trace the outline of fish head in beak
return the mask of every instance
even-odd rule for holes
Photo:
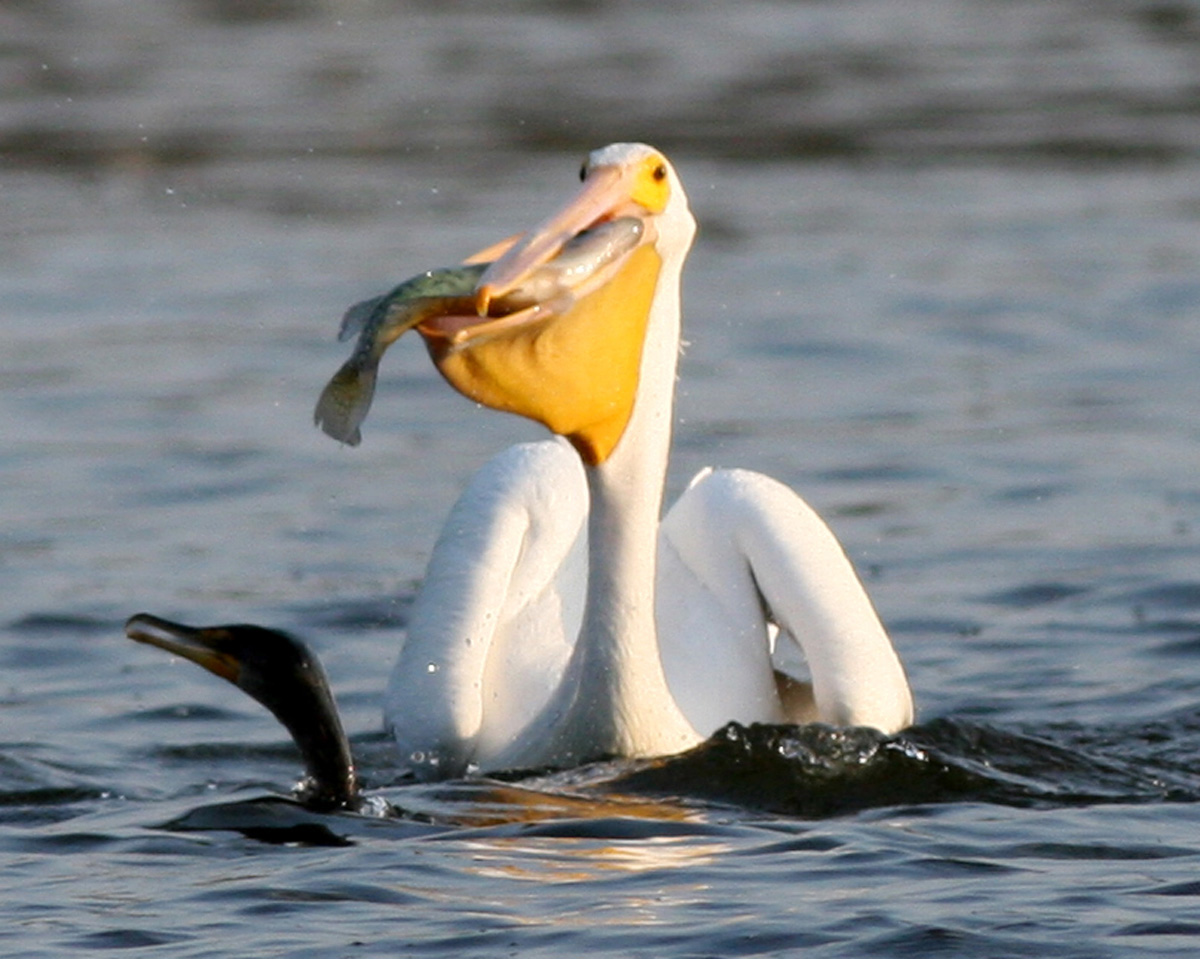
[[[642,348],[663,271],[664,256],[685,256],[694,228],[684,195],[666,158],[644,145],[619,144],[594,152],[582,171],[583,187],[573,200],[544,223],[509,246],[482,274],[475,293],[477,316],[436,316],[418,325],[438,370],[460,392],[481,404],[534,419],[569,440],[591,466],[604,461],[620,439],[631,415],[639,382]],[[673,236],[670,250],[664,249],[664,225]]]

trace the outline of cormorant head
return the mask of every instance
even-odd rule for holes
[[[302,789],[302,798],[308,805],[327,808],[354,804],[359,794],[350,751],[326,676],[317,658],[302,641],[285,633],[250,624],[233,624],[196,628],[143,613],[131,617],[125,625],[127,637],[187,658],[238,687],[268,709],[286,727],[303,755],[309,777]]]

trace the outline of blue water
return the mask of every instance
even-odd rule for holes
[[[335,956],[1185,956],[1198,948],[1200,748],[1200,198],[1194,55],[1200,12],[1194,3],[1025,3],[471,4],[459,6],[122,2],[11,5],[0,12],[0,421],[0,953],[6,955]],[[918,725],[892,742],[794,730],[731,730],[693,757],[522,782],[398,783],[378,703],[433,536],[470,471],[506,443],[540,435],[533,425],[476,409],[446,388],[415,343],[390,351],[361,448],[343,450],[310,425],[312,403],[348,351],[334,339],[342,309],[425,267],[444,265],[535,220],[569,195],[586,149],[631,137],[654,141],[680,169],[702,228],[685,280],[686,334],[669,496],[702,464],[751,466],[794,485],[830,520],[856,562],[907,666],[919,707]],[[192,622],[255,621],[304,634],[325,661],[369,789],[399,816],[314,815],[284,802],[300,768],[282,729],[245,696],[194,667],[123,639],[121,622],[142,608]]]

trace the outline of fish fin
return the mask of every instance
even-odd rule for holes
[[[377,378],[377,364],[361,364],[352,359],[343,365],[324,388],[314,410],[314,422],[324,433],[346,445],[357,446],[361,441],[360,425],[365,419],[371,406]]]
[[[463,265],[476,265],[489,263],[497,259],[524,237],[525,233],[518,233],[491,245],[463,260]]]
[[[343,315],[337,338],[339,342],[344,342],[363,330],[368,321],[387,297],[387,295],[381,295],[353,304]]]

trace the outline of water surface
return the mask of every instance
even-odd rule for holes
[[[1195,827],[1200,723],[1200,494],[1195,477],[1200,399],[1200,216],[1194,58],[1200,11],[1188,3],[551,4],[75,3],[65,1],[0,11],[0,370],[6,434],[0,536],[0,947],[7,955],[90,955],[118,947],[152,955],[1079,956],[1188,955],[1200,931]],[[523,783],[403,784],[380,728],[379,694],[439,522],[472,469],[506,443],[540,435],[532,425],[475,409],[445,388],[415,342],[390,351],[361,448],[343,450],[310,425],[316,395],[347,353],[333,338],[344,306],[527,226],[570,194],[583,151],[634,137],[668,150],[688,187],[702,230],[685,279],[686,326],[671,493],[705,463],[759,468],[795,486],[830,520],[860,569],[907,666],[919,705],[919,725],[893,742],[791,730],[729,731],[693,758]],[[399,818],[309,815],[281,803],[299,769],[282,731],[255,704],[198,670],[122,639],[120,623],[141,608],[193,622],[257,621],[305,634],[326,662],[369,787],[405,813]]]

